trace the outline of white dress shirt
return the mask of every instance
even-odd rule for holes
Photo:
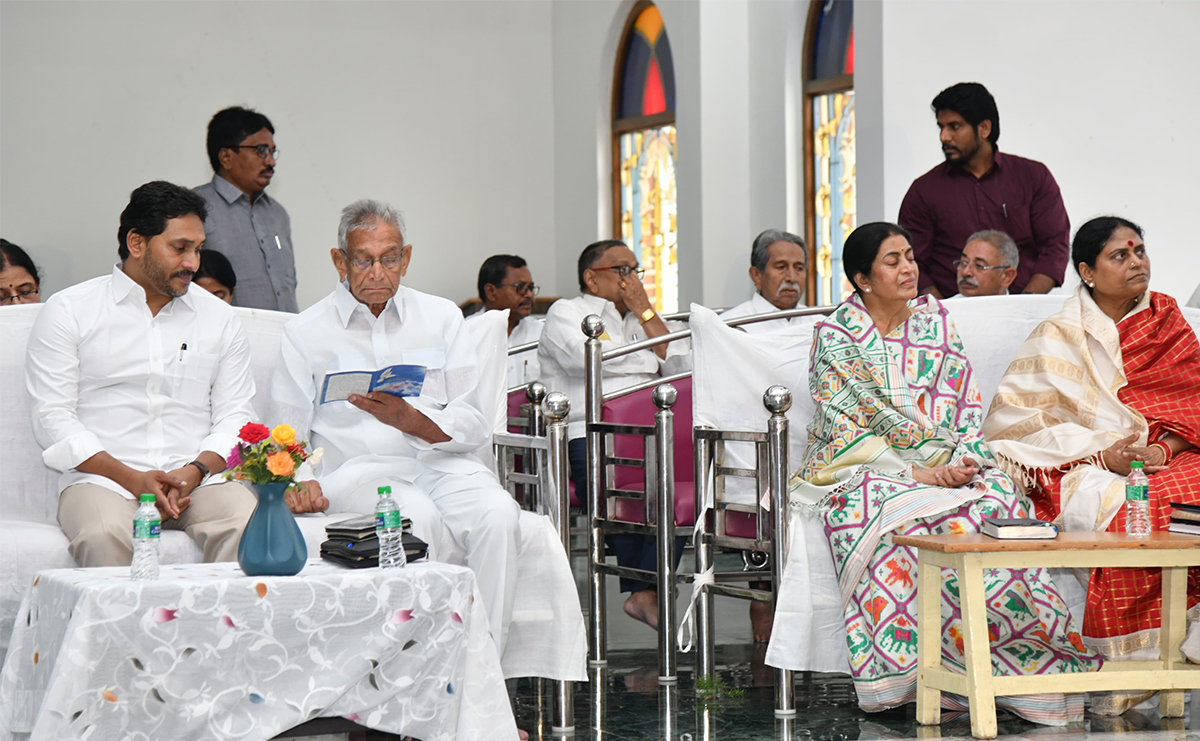
[[[33,402],[33,427],[47,466],[62,471],[59,490],[78,483],[95,483],[133,499],[133,494],[106,477],[79,472],[75,467],[102,450],[137,470],[172,470],[191,462],[204,450],[226,457],[237,443],[238,430],[253,419],[252,399],[255,392],[248,344],[234,309],[201,288],[192,287],[181,297],[171,300],[155,316],[150,313],[144,290],[117,266],[110,276],[99,277],[58,292],[47,301],[31,330],[26,361],[26,385]]]
[[[272,418],[292,425],[301,439],[310,432],[312,447],[324,447],[325,455],[316,480],[334,496],[344,495],[371,478],[390,477],[411,483],[428,470],[462,475],[490,470],[471,454],[491,435],[476,399],[478,366],[461,311],[450,301],[401,286],[377,318],[341,282],[334,291],[284,326],[281,344],[281,360],[273,378],[271,393]],[[406,400],[434,422],[451,440],[432,444],[388,425],[345,401],[317,403],[327,372],[351,370],[376,370],[399,363],[427,366],[426,378],[420,396]]]
[[[522,386],[539,379],[539,366],[536,349],[509,355],[507,359],[507,388]],[[517,346],[539,341],[545,321],[545,316],[529,315],[521,320],[508,336],[508,345],[510,349]],[[467,317],[467,322],[483,315],[486,309],[481,309]]]
[[[720,318],[724,321],[737,318],[777,312],[781,311],[756,291],[750,299],[721,313]],[[798,317],[762,321],[740,325],[739,328],[750,334],[756,334],[773,331],[789,325]],[[805,308],[799,303],[796,308]]]
[[[568,431],[570,440],[585,436],[585,379],[584,346],[586,338],[581,329],[582,320],[590,315],[599,315],[604,322],[605,334],[600,336],[603,353],[647,338],[638,317],[630,311],[622,318],[613,303],[595,295],[585,294],[575,298],[558,300],[549,308],[538,349],[540,380],[549,390],[566,393],[571,403]],[[605,394],[687,369],[691,345],[685,339],[669,343],[664,361],[651,348],[603,362],[602,388]],[[675,331],[685,328],[680,322],[668,322],[668,329]]]

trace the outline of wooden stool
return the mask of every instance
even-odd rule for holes
[[[1184,689],[1200,688],[1200,666],[1185,664],[1179,651],[1186,631],[1187,567],[1200,566],[1200,537],[1157,531],[1142,540],[1118,533],[1062,533],[1053,540],[998,540],[981,534],[916,536],[894,536],[893,543],[918,549],[919,651],[917,718],[921,724],[939,724],[942,691],[964,695],[969,699],[972,736],[989,740],[997,735],[995,696],[1113,690],[1160,690],[1160,713],[1165,717],[1181,717],[1184,712]],[[992,676],[983,570],[1001,569],[1052,568],[1162,567],[1162,614],[1159,661],[1106,661],[1099,672],[1044,675]],[[942,666],[940,633],[941,568],[957,569],[961,603],[965,675],[953,673]]]

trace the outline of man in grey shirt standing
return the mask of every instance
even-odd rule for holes
[[[238,287],[233,305],[297,313],[295,264],[289,217],[283,206],[265,193],[273,175],[278,153],[273,137],[274,127],[265,116],[251,109],[232,107],[216,113],[207,126],[207,152],[215,174],[211,181],[194,189],[208,203],[209,215],[205,225],[207,237],[205,247],[223,253],[233,266]]]

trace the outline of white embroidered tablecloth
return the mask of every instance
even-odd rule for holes
[[[234,563],[163,566],[158,582],[130,582],[128,567],[41,571],[21,606],[0,684],[0,739],[32,732],[32,740],[267,739],[316,716],[344,716],[371,728],[432,740],[518,737],[489,625],[471,570],[435,562],[391,570],[351,570],[314,560],[296,577],[246,577]]]

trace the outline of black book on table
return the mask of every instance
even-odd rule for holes
[[[362,515],[337,522],[325,527],[327,537],[332,538],[361,540],[370,537],[375,537],[375,515]],[[401,526],[403,531],[407,532],[411,530],[412,522],[409,518],[401,518]]]
[[[984,518],[982,532],[986,535],[999,539],[1052,539],[1057,537],[1058,528],[1051,523],[1031,518]]]

